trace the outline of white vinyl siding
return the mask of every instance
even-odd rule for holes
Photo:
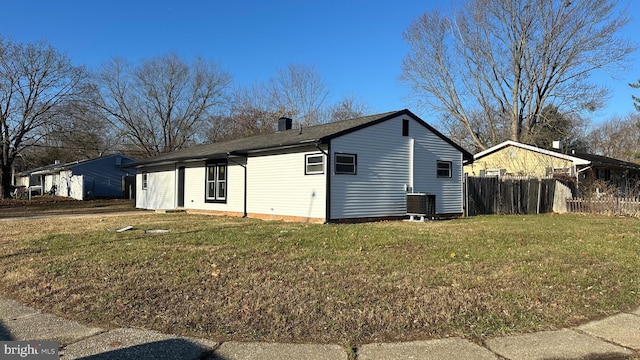
[[[332,219],[402,216],[406,215],[406,189],[412,186],[412,191],[433,194],[436,198],[436,214],[462,214],[462,153],[413,119],[409,120],[409,136],[403,136],[403,117],[398,117],[331,140],[332,155],[336,153],[348,153],[357,154],[357,176],[347,176],[331,174],[331,211],[330,215]],[[438,178],[437,173],[437,161],[451,162],[451,177]]]
[[[205,162],[198,162],[182,164],[177,166],[185,166],[185,186],[184,209],[226,211],[240,214],[244,212],[244,168],[240,165],[245,163],[245,158],[235,158],[227,162],[226,175],[226,202],[206,202],[206,166]]]
[[[422,126],[413,126],[412,135],[415,139],[414,150],[414,192],[427,193],[436,195],[436,214],[461,214],[463,211],[463,186],[462,153],[455,148],[453,146]],[[451,177],[438,177],[438,161],[443,162],[451,162]],[[420,131],[419,135],[414,131]]]
[[[409,169],[410,137],[402,137],[402,118],[395,118],[345,135],[332,140],[331,145],[332,159],[337,154],[357,154],[356,174],[351,176],[335,174],[335,169],[331,174],[331,210],[330,215],[332,219],[360,218],[394,216],[402,216],[406,215],[405,185],[409,183]]]
[[[176,206],[175,196],[176,182],[176,172],[173,165],[168,165],[144,169],[147,173],[147,189],[142,191],[142,172],[137,173],[136,186],[136,207],[146,209],[174,209]]]
[[[273,153],[263,156],[250,157],[247,164],[248,174],[248,186],[247,190],[248,208],[249,213],[272,215],[293,216],[307,218],[325,219],[326,199],[325,195],[326,189],[326,175],[320,175],[309,176],[305,174],[306,155],[311,154],[318,155],[318,150],[310,147],[309,151],[290,153]],[[323,162],[326,163],[326,155]]]

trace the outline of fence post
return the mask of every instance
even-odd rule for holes
[[[466,173],[464,174],[463,191],[463,216],[466,217],[468,216],[468,181],[469,183],[468,174]]]
[[[539,214],[540,212],[540,207],[542,192],[542,180],[540,179],[538,179],[538,196],[537,203],[536,214]]]

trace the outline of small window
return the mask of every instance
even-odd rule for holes
[[[148,186],[148,173],[146,172],[142,172],[142,190],[146,190]]]
[[[335,154],[335,174],[339,174],[356,175],[356,154]]]
[[[403,119],[402,124],[402,136],[409,136],[409,120],[405,119]]]
[[[206,202],[226,202],[227,186],[227,177],[226,173],[227,167],[226,163],[220,162],[222,163],[211,163],[206,165]]]
[[[452,163],[448,161],[437,161],[437,177],[442,178],[451,178],[452,176]]]
[[[321,154],[306,154],[305,157],[305,175],[322,174],[324,173],[324,156]]]

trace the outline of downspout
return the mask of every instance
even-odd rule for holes
[[[229,151],[227,154],[227,161],[233,162],[234,163],[242,167],[244,171],[244,186],[243,207],[243,218],[247,218],[248,214],[247,209],[247,169],[246,164],[242,165],[244,164],[235,161],[230,158],[231,153]],[[249,158],[245,156],[245,161]]]
[[[315,143],[316,148],[325,155],[327,160],[326,171],[326,189],[325,193],[326,211],[325,209],[326,217],[324,223],[326,224],[330,222],[331,216],[330,217],[331,201],[331,188],[330,184],[331,174],[331,168],[330,164],[331,156],[330,158],[331,148],[330,140],[327,144],[328,148],[326,152],[320,147],[318,142]]]
[[[327,156],[330,155],[326,152],[320,147],[318,142],[317,142],[313,145],[315,145],[317,149],[325,155]]]
[[[409,144],[410,148],[409,149],[409,180],[408,189],[405,189],[406,192],[415,193],[414,188],[414,155],[415,139],[411,138]]]

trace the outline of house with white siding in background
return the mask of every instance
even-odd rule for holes
[[[73,198],[77,200],[84,200],[98,198],[118,198],[123,197],[123,177],[134,174],[136,170],[122,167],[127,164],[132,163],[136,160],[120,154],[112,154],[100,158],[88,159],[65,163],[58,162],[42,167],[21,172],[16,174],[14,182],[15,186],[23,186],[32,190],[36,189],[41,194],[48,194]]]
[[[457,216],[463,214],[463,161],[472,160],[473,156],[407,109],[315,126],[292,129],[292,119],[280,118],[277,132],[229,141],[195,146],[165,154],[132,164],[137,169],[136,190],[136,208],[156,210],[184,210],[188,212],[199,212],[266,219],[317,222],[355,221],[407,217],[407,194],[421,193],[429,196],[432,216]]]

